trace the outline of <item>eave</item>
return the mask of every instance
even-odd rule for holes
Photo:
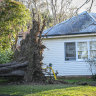
[[[81,34],[72,34],[60,35],[54,35],[46,36],[42,36],[42,38],[46,39],[59,38],[71,38],[84,37],[96,36],[96,32],[92,33],[83,34],[85,33]]]

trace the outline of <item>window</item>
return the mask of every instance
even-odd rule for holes
[[[65,43],[65,59],[66,61],[71,60],[76,60],[76,55],[75,42],[67,42],[69,43]]]
[[[20,43],[23,38],[21,37],[23,36],[18,36],[17,46],[20,46]]]
[[[77,47],[78,53],[77,51],[78,55],[78,59],[84,59],[88,58],[88,51],[87,42],[79,42],[77,43]]]
[[[96,41],[90,41],[90,58],[96,58]]]
[[[81,42],[66,42],[65,45],[65,60],[67,61],[74,60],[81,61],[85,59],[92,58],[96,58],[96,41],[83,41]]]

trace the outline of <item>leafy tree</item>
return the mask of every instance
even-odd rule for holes
[[[15,46],[16,44],[17,39],[16,41],[18,34],[18,32],[19,32],[23,30],[23,31],[27,30],[27,26],[30,20],[31,19],[29,10],[22,4],[19,2],[14,1],[10,0],[3,0],[0,5],[0,47],[4,49],[8,48],[9,47],[14,44],[14,40],[15,42]]]

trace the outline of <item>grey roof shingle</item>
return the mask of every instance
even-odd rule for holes
[[[96,13],[87,13],[86,11],[82,13],[77,16],[75,16],[67,20],[55,25],[55,26],[52,27],[44,31],[42,35],[43,36],[47,35],[48,36],[52,36],[56,35],[54,36],[58,35],[56,36],[60,35],[64,35],[77,34],[81,34],[92,33],[96,32]]]

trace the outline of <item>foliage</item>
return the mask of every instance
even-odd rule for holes
[[[10,0],[3,0],[1,4],[0,5],[0,46],[5,49],[7,47],[11,47],[7,45],[12,45],[13,43],[12,41],[14,40],[15,41],[17,35],[19,34],[17,33],[23,30],[24,32],[27,28],[27,24],[28,24],[30,19],[31,19],[29,10],[22,4],[19,2],[14,1]]]
[[[7,49],[7,50],[0,49],[0,64],[6,63],[11,61],[12,60],[13,52],[11,49]]]
[[[92,78],[95,82],[96,80],[96,74],[94,75],[92,75]]]

